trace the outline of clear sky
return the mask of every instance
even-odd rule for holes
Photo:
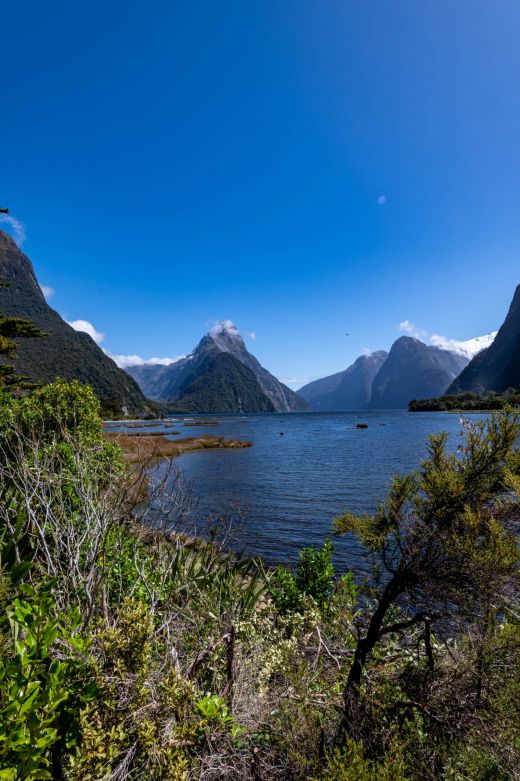
[[[502,322],[520,274],[520,4],[515,0],[246,0],[214,2],[28,2],[21,0],[1,6],[0,199],[25,226],[24,251],[32,258],[40,282],[55,289],[50,303],[69,320],[85,319],[106,335],[102,346],[120,355],[175,356],[188,352],[215,320],[229,318],[239,326],[250,348],[269,370],[294,385],[344,368],[365,349],[387,348],[398,335],[398,323],[409,319],[425,332],[462,340],[491,331]]]

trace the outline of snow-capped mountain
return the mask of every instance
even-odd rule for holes
[[[465,340],[448,339],[442,336],[434,335],[430,337],[430,341],[433,346],[452,352],[465,357],[470,360],[481,351],[488,348],[493,342],[498,332],[494,331],[485,335]]]

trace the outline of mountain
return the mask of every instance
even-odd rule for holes
[[[191,372],[178,389],[173,407],[176,411],[189,412],[222,413],[227,412],[274,412],[274,406],[262,390],[254,372],[229,353],[216,351],[204,358],[195,371]]]
[[[48,335],[39,338],[20,340],[15,363],[17,373],[28,376],[35,381],[45,383],[50,382],[58,376],[68,379],[75,379],[91,385],[104,406],[114,413],[121,414],[125,407],[129,414],[142,415],[148,411],[147,402],[136,382],[110,359],[86,333],[76,331],[70,326],[47,304],[36,278],[31,261],[24,255],[10,236],[0,230],[0,278],[13,284],[0,289],[0,312],[29,319]]]
[[[419,340],[408,336],[403,336],[395,341],[386,360],[381,367],[373,382],[370,404],[371,409],[406,409],[410,401],[414,399],[435,397],[444,394],[449,385],[468,363],[468,358],[464,355],[433,346],[427,346]]]
[[[373,381],[384,363],[388,354],[383,351],[378,351],[368,355],[362,355],[352,365],[342,372],[312,382],[299,389],[298,394],[308,401],[313,411],[338,411],[367,409],[370,403]]]
[[[252,372],[261,391],[271,403],[273,410],[280,412],[308,411],[308,403],[270,374],[247,349],[238,329],[229,321],[223,321],[212,329],[204,336],[191,354],[167,366],[130,366],[127,370],[135,379],[148,397],[157,401],[177,403],[188,379],[193,383],[202,366],[206,382],[211,380],[211,371],[217,369],[221,373],[223,362],[204,363],[205,359],[218,353],[229,355]],[[265,411],[262,401],[259,409],[249,411]],[[233,371],[233,379],[237,380],[237,372]],[[232,364],[228,362],[230,369]],[[240,411],[237,407],[234,411]]]
[[[478,393],[484,393],[490,390],[500,392],[510,388],[520,388],[520,284],[516,290],[506,318],[491,345],[481,352],[477,354],[457,378],[453,381],[448,390],[448,394],[453,394],[471,391]]]

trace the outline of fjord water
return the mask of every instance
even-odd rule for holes
[[[442,431],[449,432],[449,448],[455,450],[461,442],[461,425],[458,415],[445,413],[409,413],[404,410],[363,413],[323,413],[210,416],[220,424],[186,428],[180,423],[181,436],[196,434],[210,434],[252,441],[252,448],[199,451],[187,454],[176,460],[185,480],[191,483],[197,505],[186,522],[186,530],[205,534],[218,516],[223,516],[222,529],[232,522],[231,545],[247,554],[262,555],[269,562],[294,562],[301,547],[321,545],[324,539],[331,536],[333,519],[346,509],[356,512],[372,512],[384,496],[393,476],[417,468],[426,454],[428,435]],[[367,571],[360,544],[350,537],[334,539],[336,564],[362,573]],[[356,429],[358,422],[365,422],[369,428]]]

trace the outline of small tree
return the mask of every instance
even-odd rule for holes
[[[29,320],[0,313],[0,356],[11,359],[15,358],[16,352],[18,345],[14,339],[17,338],[27,338],[40,337],[45,334],[39,329]],[[32,384],[28,378],[16,374],[14,366],[8,364],[0,363],[0,388],[3,387],[12,391],[32,387]],[[9,286],[11,283],[0,280],[0,288]]]
[[[520,431],[519,415],[510,412],[495,415],[476,425],[466,423],[466,444],[459,455],[448,453],[446,433],[430,437],[428,457],[417,474],[395,478],[385,502],[380,505],[375,515],[355,515],[347,512],[335,521],[336,534],[353,533],[362,541],[380,572],[382,585],[375,593],[375,605],[361,629],[344,689],[344,721],[347,734],[355,732],[363,674],[368,658],[386,635],[404,632],[413,626],[423,622],[426,657],[432,671],[434,662],[430,638],[431,624],[446,630],[455,619],[466,627],[471,623],[479,627],[480,641],[476,646],[473,703],[482,697],[482,677],[485,665],[485,637],[496,620],[519,594],[518,535],[520,524],[520,456],[516,444]],[[402,610],[396,619],[396,609]]]

